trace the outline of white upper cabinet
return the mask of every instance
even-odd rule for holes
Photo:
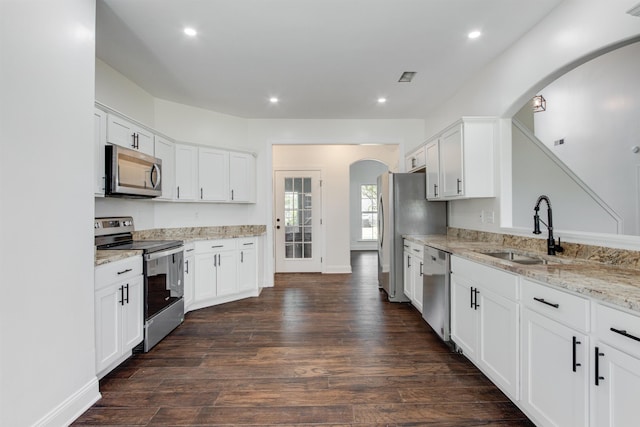
[[[470,198],[495,197],[494,161],[496,141],[498,131],[496,118],[475,118],[465,117],[427,142],[425,155],[427,168],[426,178],[427,182],[427,199],[432,200],[445,199],[443,200]]]
[[[198,172],[198,148],[195,146],[180,144],[175,144],[175,184],[176,190],[175,199],[183,201],[196,200]]]
[[[423,145],[407,155],[405,159],[405,170],[408,172],[419,170],[425,167],[425,146]]]
[[[104,195],[105,189],[105,147],[107,140],[107,113],[101,109],[95,108],[94,111],[94,191],[95,195]]]
[[[198,167],[199,189],[198,199],[205,201],[227,201],[230,197],[229,190],[229,152],[218,149],[199,147]]]
[[[109,113],[107,123],[107,141],[113,144],[136,150],[149,155],[154,155],[154,137],[153,133],[119,116]]]
[[[430,200],[433,199],[437,199],[440,195],[440,175],[439,152],[439,140],[436,139],[426,144],[425,148],[426,166],[426,179],[427,183],[426,190],[426,198]]]
[[[175,186],[175,148],[174,143],[155,134],[154,145],[154,156],[162,160],[162,173],[161,177],[162,195],[158,198],[162,199],[171,200],[175,197],[176,184]]]
[[[229,173],[230,201],[235,202],[255,202],[256,175],[255,172],[256,167],[255,158],[251,153],[231,152],[229,156]]]

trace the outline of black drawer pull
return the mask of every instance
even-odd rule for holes
[[[579,363],[577,363],[577,345],[581,344],[581,342],[577,340],[577,336],[573,336],[573,341],[572,362],[572,366],[573,372],[577,372],[577,367],[582,365]]]
[[[601,381],[605,379],[604,377],[600,376],[599,367],[599,360],[601,356],[605,356],[603,355],[605,354],[599,351],[599,347],[596,346],[594,350],[595,350],[594,359],[595,363],[594,364],[594,370],[595,370],[594,374],[595,385],[599,387]]]
[[[625,330],[619,330],[612,327],[610,329],[611,331],[624,336],[631,339],[638,341],[640,341],[640,338],[630,334]]]
[[[221,248],[225,246],[223,245],[215,245],[211,246],[211,248]]]
[[[551,303],[542,298],[533,297],[535,298],[532,298],[536,301],[540,302],[547,305],[551,306],[555,308],[559,308],[559,304],[555,303]]]
[[[119,272],[116,273],[119,275],[127,273],[133,270],[131,269],[127,269]]]

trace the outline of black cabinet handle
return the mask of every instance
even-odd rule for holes
[[[477,304],[478,299],[477,295],[479,294],[479,291],[476,287],[474,290],[475,297],[474,306],[474,308],[476,311],[479,306],[478,302]]]
[[[201,186],[201,192],[200,190],[201,194],[201,199],[203,199],[203,189]]]
[[[411,266],[411,262],[410,264],[411,258],[410,256],[407,256],[407,268],[410,268]]]
[[[189,260],[185,260],[185,266],[186,268],[185,273],[188,274],[189,274]]]
[[[181,198],[180,197],[180,188],[181,187],[177,186],[177,199]]]
[[[128,272],[132,271],[132,269],[128,269],[124,270],[116,273],[119,275],[124,274]]]
[[[120,300],[118,301],[123,307],[124,303],[124,286],[122,286],[119,288],[120,294]]]
[[[129,284],[126,284],[125,289],[126,287],[126,301],[125,301],[128,305],[129,301]]]
[[[438,190],[438,185],[436,184],[434,184],[434,197],[438,197],[438,193],[437,188]]]
[[[470,287],[470,308],[474,308],[473,295],[474,297],[474,288],[472,287]]]
[[[234,198],[234,190],[231,190],[231,199],[233,202]]]
[[[581,342],[577,341],[577,337],[573,335],[573,341],[572,360],[572,368],[574,373],[578,370],[576,368],[582,364],[578,363],[577,362],[577,345],[581,344]]]
[[[595,346],[595,355],[594,359],[595,363],[594,362],[595,368],[595,385],[598,386],[600,381],[605,379],[604,377],[600,376],[599,371],[599,358],[605,354],[599,351],[599,347]]]
[[[555,303],[553,303],[549,302],[542,298],[533,297],[535,298],[532,298],[536,301],[540,302],[547,305],[551,306],[555,308],[559,308],[559,304]]]
[[[240,260],[242,264],[244,261],[244,256],[243,258],[244,251],[241,251],[241,260]]]
[[[461,192],[460,183],[461,185],[461,179],[457,179],[457,194],[460,194]]]
[[[610,329],[611,331],[624,336],[631,339],[638,341],[640,341],[640,338],[628,333],[626,330],[619,330],[612,327]]]
[[[422,276],[423,276],[423,264],[424,263],[420,262],[419,275]]]
[[[135,150],[136,146],[136,134],[134,133],[133,132],[131,136],[132,138],[132,143],[131,145]]]

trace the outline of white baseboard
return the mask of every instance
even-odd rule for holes
[[[51,427],[68,426],[102,397],[99,391],[99,383],[96,377],[94,377],[80,389],[66,399],[59,405],[35,423],[33,427]]]
[[[327,266],[324,272],[322,273],[327,274],[348,274],[352,273],[351,266],[349,265],[345,265],[343,266]]]

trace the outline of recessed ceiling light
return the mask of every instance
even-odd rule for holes
[[[197,35],[197,31],[193,28],[189,27],[187,27],[183,29],[184,33],[185,34],[190,37],[194,37]]]
[[[270,97],[269,100],[269,102],[273,104],[277,104],[279,101],[280,100],[276,97]]]
[[[468,38],[471,39],[475,39],[481,36],[482,34],[481,32],[476,30],[477,31],[473,31],[468,34]]]
[[[379,104],[383,104],[387,102],[387,99],[383,97],[379,97],[377,101]]]

